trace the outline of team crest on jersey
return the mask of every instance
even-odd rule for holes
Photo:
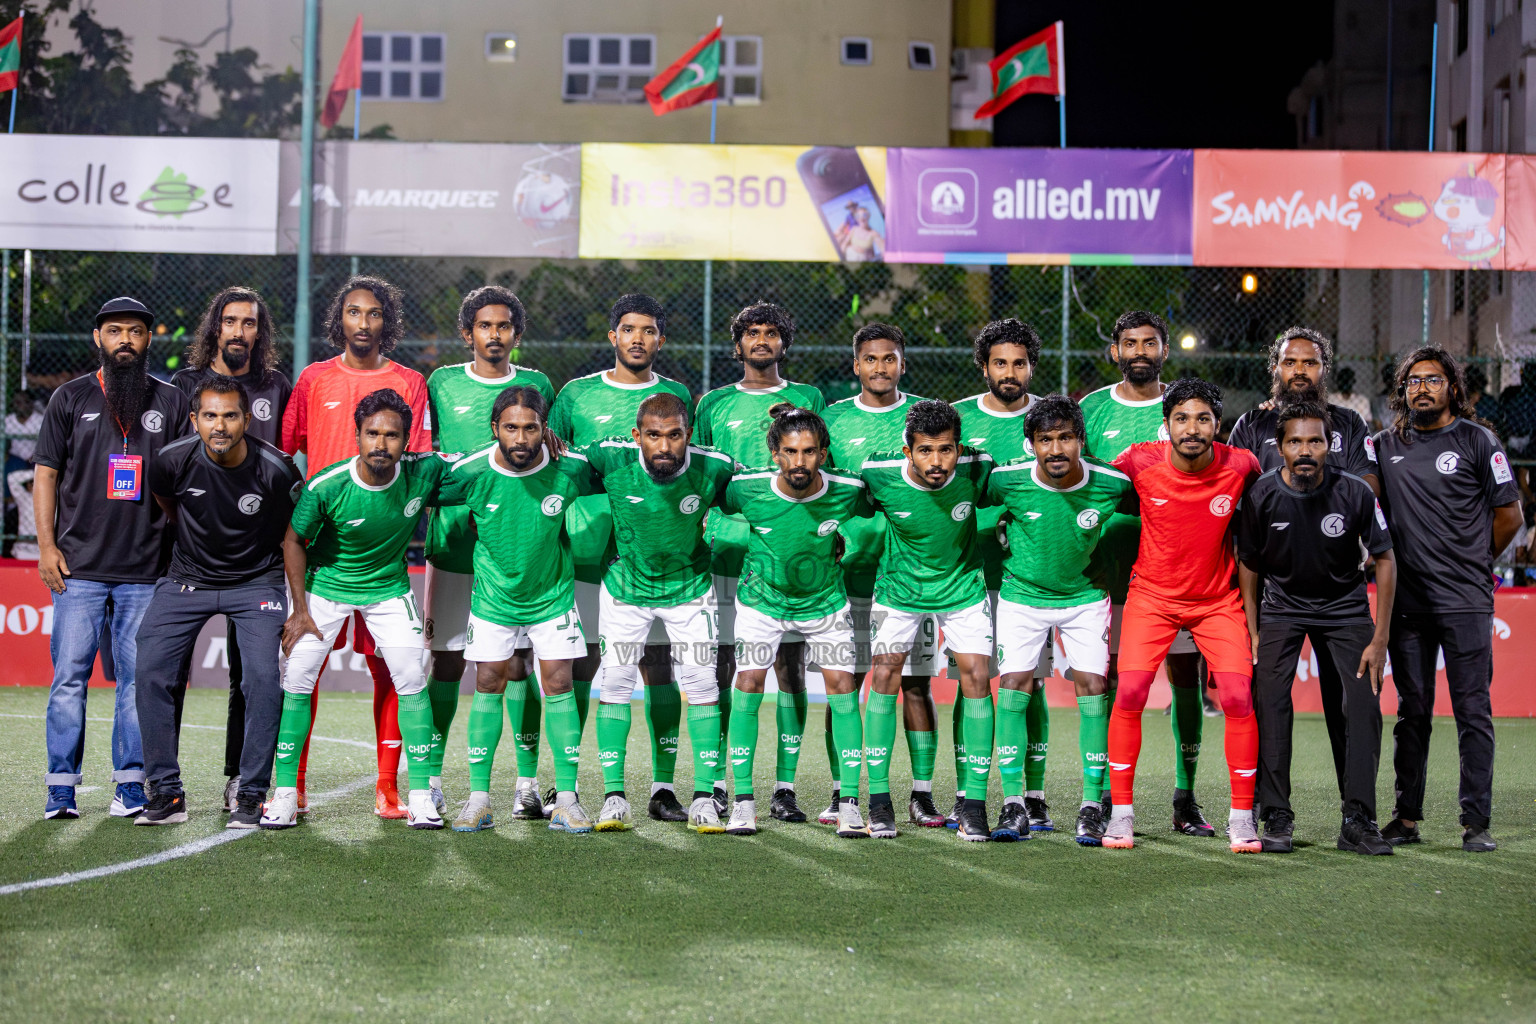
[[[407,518],[414,517],[421,509],[423,502],[422,497],[417,497],[410,500],[404,509],[403,515]]]
[[[701,503],[701,499],[699,495],[695,494],[690,494],[682,499],[678,506],[681,513],[686,514],[692,514],[699,510]]]
[[[424,632],[425,638],[429,641],[434,638],[435,630],[435,618],[427,617],[424,623]]]
[[[1160,424],[1158,431],[1158,440],[1163,441],[1169,441],[1171,438],[1165,421],[1164,423]]]
[[[141,424],[146,431],[152,433],[160,433],[164,426],[164,417],[162,413],[156,410],[146,410],[141,417]]]
[[[563,497],[557,494],[553,494],[546,497],[541,503],[540,508],[544,515],[553,517],[561,514],[564,506]]]
[[[1218,517],[1226,517],[1231,513],[1233,502],[1231,496],[1222,494],[1213,498],[1209,505],[1209,511],[1214,515]]]
[[[290,498],[296,505],[304,488],[304,481],[300,479],[295,481],[289,492]]]
[[[1338,513],[1332,513],[1323,519],[1321,525],[1322,532],[1329,537],[1339,537],[1345,532],[1345,519],[1343,515]]]
[[[820,523],[817,529],[818,536],[824,537],[828,536],[837,530],[839,525],[838,521],[830,519]]]
[[[251,404],[251,412],[254,417],[259,420],[265,422],[270,420],[272,415],[272,405],[270,400],[262,397]]]
[[[601,657],[606,655],[607,645],[606,635],[600,633],[597,639],[597,645],[599,649],[599,656]]]
[[[1083,530],[1090,530],[1094,529],[1099,525],[1100,519],[1100,512],[1096,509],[1088,508],[1080,511],[1075,519],[1077,523]]]
[[[1342,452],[1343,448],[1342,436],[1340,432],[1333,431],[1331,437],[1330,451],[1336,453]]]
[[[1497,483],[1510,483],[1513,478],[1505,453],[1501,451],[1495,451],[1491,457],[1491,466],[1494,478]]]
[[[957,522],[962,522],[971,515],[973,508],[973,504],[968,501],[963,501],[953,507],[950,514],[952,519]]]
[[[1459,464],[1459,457],[1457,453],[1453,452],[1444,452],[1436,459],[1436,467],[1439,472],[1444,475],[1451,475],[1455,473]]]
[[[262,500],[261,496],[253,493],[247,493],[238,500],[237,506],[241,512],[251,516],[260,510],[262,504]]]

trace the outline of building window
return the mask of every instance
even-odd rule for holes
[[[362,93],[364,97],[376,100],[438,102],[444,98],[445,36],[437,33],[380,33],[363,35]]]
[[[757,36],[724,36],[722,42],[722,54],[720,99],[739,105],[753,105],[762,100],[762,38]]]
[[[909,67],[918,70],[933,70],[936,62],[936,49],[932,43],[912,40],[909,44]]]
[[[562,95],[566,102],[612,103],[645,103],[644,86],[655,74],[655,38],[651,35],[565,35]]]
[[[1455,152],[1467,152],[1467,123],[1465,117],[1451,126],[1449,131],[1448,150]]]
[[[485,38],[485,56],[488,61],[499,62],[512,62],[516,60],[517,52],[517,39],[514,34],[506,33],[488,33]]]
[[[1471,0],[1457,0],[1452,6],[1451,16],[1454,27],[1454,38],[1453,53],[1458,56],[1466,51],[1469,40],[1469,12]]]
[[[1308,140],[1314,140],[1322,138],[1324,129],[1324,98],[1320,95],[1314,95],[1309,99],[1306,126],[1306,132]]]
[[[872,46],[870,38],[858,37],[843,37],[840,42],[841,63],[845,65],[869,65],[872,60]]]

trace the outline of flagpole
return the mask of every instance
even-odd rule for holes
[[[361,88],[354,90],[354,130],[353,141],[357,141],[360,135]],[[359,274],[360,269],[358,256],[352,255],[350,262],[350,274],[355,277]]]
[[[14,129],[17,106],[17,99],[19,92],[19,78],[17,85],[12,91],[12,98],[10,106],[8,133],[14,133]]]
[[[702,306],[702,335],[701,388],[703,393],[709,393],[711,380],[711,353],[709,336],[712,317],[712,259],[707,258],[704,262],[704,272]],[[710,100],[710,145],[716,145],[719,71],[717,62],[716,81],[716,97]],[[722,28],[723,16],[717,15],[716,29]],[[723,49],[723,40],[717,44]]]
[[[1069,378],[1069,310],[1071,279],[1070,262],[1064,262],[1062,269],[1060,326],[1061,344],[1060,394],[1068,394]],[[1064,78],[1064,43],[1063,24],[1058,20],[1056,27],[1058,91],[1059,135],[1059,148],[1066,149],[1066,112]]]

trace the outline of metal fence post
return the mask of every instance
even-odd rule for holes
[[[22,327],[22,342],[20,376],[20,387],[23,391],[28,388],[27,375],[30,354],[32,297],[32,250],[26,249],[23,256]]]
[[[300,218],[296,273],[296,292],[294,312],[293,371],[295,380],[308,362],[311,336],[311,320],[313,197],[313,161],[315,126],[315,68],[318,40],[319,0],[305,0],[303,53],[301,149]]]
[[[712,316],[712,260],[704,260],[703,286],[702,323],[701,393],[707,393],[711,388],[711,360],[710,331]]]
[[[1063,264],[1062,270],[1060,329],[1061,366],[1060,381],[1060,393],[1064,395],[1069,393],[1068,371],[1069,351],[1069,315],[1070,283],[1071,272],[1069,264]]]

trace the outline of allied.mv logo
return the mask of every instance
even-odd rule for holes
[[[1218,517],[1224,517],[1230,514],[1232,510],[1232,499],[1229,495],[1221,494],[1213,498],[1209,505],[1209,511],[1214,515]]]
[[[1345,532],[1345,519],[1343,515],[1338,513],[1328,514],[1322,521],[1321,528],[1323,533],[1329,537],[1339,537]]]
[[[541,503],[540,508],[544,515],[553,517],[561,514],[563,510],[563,496],[556,494],[552,494],[547,496]]]

